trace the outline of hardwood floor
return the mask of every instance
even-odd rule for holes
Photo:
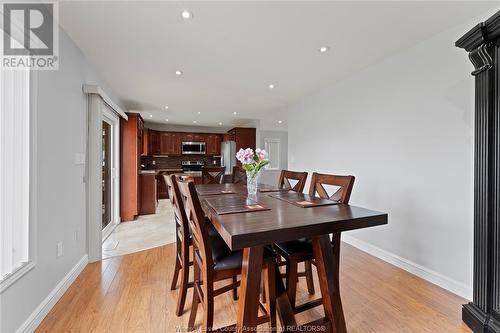
[[[174,259],[174,244],[123,256],[106,259],[99,263],[89,264],[40,325],[35,332],[184,332],[188,321],[192,290],[189,291],[184,315],[178,318],[175,314],[177,291],[169,291]],[[471,332],[461,321],[461,306],[466,300],[344,243],[341,252],[341,291],[348,332],[372,332],[376,333],[395,332]],[[220,327],[235,323],[237,302],[232,300],[231,292],[216,297],[214,326]],[[297,316],[300,324],[322,316],[321,306]],[[304,278],[300,280],[297,290],[297,305],[309,298]],[[201,322],[202,309],[198,312],[197,325]],[[319,296],[319,286],[314,272],[316,291]],[[262,329],[267,330],[267,326],[263,324]]]

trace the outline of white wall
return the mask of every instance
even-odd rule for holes
[[[350,203],[387,212],[389,216],[389,225],[348,233],[352,242],[423,276],[457,293],[470,298],[472,285],[473,133],[473,109],[474,79],[470,74],[472,67],[464,51],[453,46],[455,41],[485,16],[435,36],[428,40],[351,76],[302,100],[289,108],[289,169],[340,174],[351,174],[357,176]]]
[[[37,171],[37,203],[38,211],[36,215],[36,267],[1,294],[0,313],[0,333],[11,333],[19,329],[33,313],[42,303],[58,284],[86,255],[86,236],[85,185],[83,181],[85,170],[84,165],[74,165],[74,153],[85,153],[86,129],[86,99],[82,91],[82,84],[98,84],[117,102],[112,93],[97,76],[80,51],[61,29],[60,34],[60,65],[58,71],[38,71],[37,116],[37,164],[33,166]],[[56,259],[56,246],[57,242],[63,242],[63,256]]]
[[[265,145],[265,139],[280,139],[280,161],[279,170],[262,170],[260,182],[271,185],[277,185],[279,176],[281,170],[287,169],[288,165],[288,133],[284,131],[266,131],[260,130],[260,136],[257,142],[257,147],[264,149]]]

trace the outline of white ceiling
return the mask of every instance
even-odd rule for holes
[[[60,3],[60,22],[63,28],[76,43],[119,97],[127,109],[142,111],[148,121],[163,122],[168,118],[170,124],[181,124],[215,126],[221,121],[224,127],[247,123],[251,119],[272,119],[278,128],[286,126],[286,122],[277,124],[286,106],[307,94],[438,33],[498,6],[498,2],[312,2],[308,1],[298,2],[218,2],[72,1]],[[179,15],[184,8],[194,13],[194,19],[186,21]],[[324,44],[332,49],[325,54],[317,51]],[[175,75],[176,69],[185,73],[180,77]],[[277,86],[272,91],[267,86],[272,83]]]

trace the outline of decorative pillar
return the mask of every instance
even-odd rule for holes
[[[456,46],[466,50],[474,67],[472,74],[475,78],[475,117],[474,168],[474,261],[473,284],[473,301],[463,306],[462,313],[462,320],[476,333],[500,333],[500,265],[500,157],[500,129],[499,88],[498,53],[500,34],[500,11],[484,23],[480,23],[456,42]]]

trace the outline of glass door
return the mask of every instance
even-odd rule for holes
[[[119,119],[109,108],[105,107],[103,111],[102,128],[102,186],[102,229],[103,241],[107,238],[119,222],[119,189],[118,174],[119,146]]]

